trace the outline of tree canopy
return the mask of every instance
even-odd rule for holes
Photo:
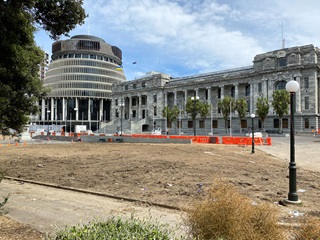
[[[277,90],[273,92],[273,100],[272,105],[279,118],[280,122],[279,123],[279,133],[282,133],[282,119],[285,114],[288,114],[288,109],[290,101],[290,97],[289,93],[285,90]]]
[[[240,98],[235,101],[235,109],[238,113],[240,125],[240,133],[242,132],[241,125],[241,121],[246,115],[248,110],[248,106],[246,101],[245,98]]]
[[[163,107],[162,115],[165,119],[166,118],[168,128],[169,127],[171,127],[172,123],[172,122],[176,121],[178,116],[179,116],[179,110],[178,106],[174,105],[176,106],[173,106],[173,108],[169,108],[167,105],[164,109]]]
[[[234,109],[234,102],[232,98],[230,97],[224,97],[223,99],[218,102],[218,107],[219,107],[225,121],[225,127],[227,130],[227,124],[228,118],[230,114],[230,111]]]
[[[29,121],[29,114],[35,114],[38,110],[35,104],[36,100],[46,95],[46,92],[39,77],[39,67],[44,58],[44,53],[36,44],[34,40],[34,34],[37,28],[42,28],[49,32],[51,38],[58,39],[61,35],[65,35],[77,25],[83,23],[85,16],[85,10],[82,8],[83,0],[6,0],[0,2],[0,90],[0,131],[10,128],[21,131],[23,126]]]
[[[256,108],[256,113],[258,116],[262,124],[262,130],[264,133],[264,124],[267,114],[268,116],[269,110],[269,105],[268,100],[267,98],[259,97],[257,100],[257,106],[256,104],[257,110]]]

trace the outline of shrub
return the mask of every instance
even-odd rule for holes
[[[242,240],[262,240],[266,239],[271,240],[286,239],[281,228],[278,224],[278,212],[276,208],[269,204],[255,204],[248,198],[240,194],[233,185],[218,180],[207,192],[205,199],[197,202],[191,207],[186,210],[186,225],[189,227],[190,235],[198,239],[235,240],[233,239]]]
[[[319,240],[320,238],[320,220],[319,218],[311,217],[305,217],[301,222],[301,227],[295,229],[293,235],[295,236],[295,240]]]
[[[153,224],[132,217],[128,220],[123,220],[120,218],[111,218],[105,221],[101,222],[96,222],[90,223],[86,225],[76,226],[70,227],[58,232],[54,238],[56,240],[78,240],[82,239],[91,240],[98,240],[102,239],[115,240],[121,239],[122,240],[141,239],[146,240],[150,239],[155,240],[166,240],[173,239],[172,235],[175,234],[170,230],[166,230],[165,227],[167,225]]]

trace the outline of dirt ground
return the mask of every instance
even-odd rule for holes
[[[142,200],[177,207],[182,207],[194,200],[199,199],[205,195],[205,190],[218,178],[225,178],[231,183],[237,186],[239,190],[256,202],[265,201],[275,204],[280,200],[287,199],[288,189],[288,163],[257,149],[255,154],[251,154],[251,147],[205,144],[194,144],[190,145],[176,144],[153,144],[101,143],[70,143],[68,144],[30,144],[0,148],[0,169],[6,171],[6,176],[57,184],[63,186],[87,189],[113,195]],[[297,211],[320,217],[320,188],[319,173],[299,168],[297,181],[299,196],[303,197],[303,204],[294,207]],[[18,223],[11,222],[11,227],[6,227],[7,219],[0,216],[0,239],[24,239],[10,237],[11,229]],[[293,216],[284,211],[283,222],[293,222]],[[40,239],[36,237],[32,238],[27,239]],[[278,207],[284,209],[283,205]]]

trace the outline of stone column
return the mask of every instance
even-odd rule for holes
[[[62,99],[62,120],[61,118],[62,121],[66,120],[66,104],[64,96]]]
[[[250,113],[254,113],[254,109],[255,111],[254,106],[254,83],[252,82],[250,82]]]
[[[301,79],[302,75],[300,74],[299,74],[295,76],[296,78],[297,83],[298,81],[299,86],[300,86],[298,91],[297,91],[295,95],[296,97],[296,111],[297,113],[301,113]]]
[[[128,101],[129,107],[128,105],[129,112],[129,117],[131,122],[132,120],[132,97],[128,97]]]
[[[195,93],[196,94],[194,95],[199,97],[199,89],[197,88],[194,89]]]
[[[175,90],[173,91],[174,97],[174,106],[178,105],[177,104],[177,90]]]
[[[221,95],[220,99],[223,100],[224,98],[224,85],[220,85],[219,87],[221,90],[220,94],[221,92],[220,96]]]
[[[79,106],[78,102],[78,98],[75,98],[75,107],[77,110],[75,112],[75,121],[78,121],[79,119],[79,109],[78,104]]]
[[[140,120],[142,116],[142,106],[141,99],[141,95],[139,95],[138,98],[138,119]]]
[[[50,118],[52,122],[54,119],[54,98],[53,97],[49,100],[51,101],[50,112]]]
[[[182,91],[184,92],[184,99],[185,97],[184,102],[184,111],[183,116],[186,117],[187,115],[186,108],[186,104],[188,100],[188,97],[187,90]]]
[[[208,97],[207,102],[211,104],[211,87],[207,87],[206,90],[207,88],[207,93]]]
[[[235,100],[237,100],[239,96],[239,92],[238,88],[239,84],[237,82],[235,85],[234,83],[235,91]]]
[[[45,111],[45,99],[42,99],[41,112],[41,120],[44,121],[46,112]]]
[[[104,120],[104,119],[103,104],[104,106],[103,101],[103,99],[100,100],[99,112],[100,116],[99,115],[99,120],[103,122]]]

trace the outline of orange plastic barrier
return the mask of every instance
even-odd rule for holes
[[[234,141],[235,143],[234,137],[223,136],[222,139],[222,144],[234,144]]]
[[[267,137],[266,140],[266,145],[267,145],[271,146],[272,144],[272,142],[271,137]]]

